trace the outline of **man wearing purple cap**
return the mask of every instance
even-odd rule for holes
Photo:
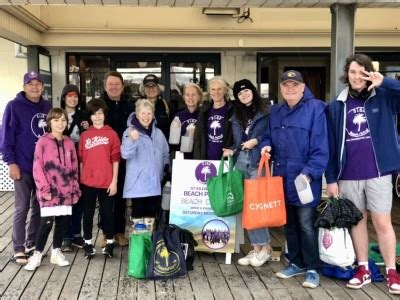
[[[36,235],[40,221],[40,210],[38,202],[36,198],[36,190],[32,172],[35,145],[39,137],[46,132],[46,116],[52,105],[42,97],[44,90],[43,78],[36,71],[30,71],[24,75],[23,84],[23,91],[17,94],[14,100],[10,101],[7,105],[3,117],[3,139],[1,147],[3,154],[3,160],[9,165],[9,177],[14,180],[15,192],[15,210],[13,218],[13,228],[12,237],[14,254],[12,260],[18,264],[22,265],[27,263],[27,257],[35,248]],[[31,218],[26,232],[25,226],[28,213],[31,206]]]

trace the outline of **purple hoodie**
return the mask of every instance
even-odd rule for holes
[[[41,98],[39,103],[34,103],[26,98],[25,93],[22,91],[16,95],[15,99],[8,103],[4,112],[2,125],[3,135],[3,140],[1,146],[3,155],[3,159],[8,165],[13,164],[17,164],[24,173],[32,174],[33,161],[34,155],[35,145],[39,137],[43,135],[46,131],[47,126],[46,121],[46,115],[51,107],[51,103]]]

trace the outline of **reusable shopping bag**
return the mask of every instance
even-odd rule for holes
[[[283,184],[283,178],[277,176],[271,177],[270,170],[267,157],[263,155],[260,160],[258,170],[257,178],[249,179],[245,179],[244,184],[244,202],[242,220],[243,227],[247,229],[254,229],[268,227],[277,227],[286,224],[286,214]],[[262,176],[262,171],[265,167],[265,176]]]
[[[224,156],[221,159],[217,176],[210,178],[207,183],[208,194],[211,206],[215,213],[219,217],[225,217],[239,214],[243,208],[243,185],[244,175],[242,171],[233,169],[233,161],[232,157],[229,157],[229,171],[223,174],[224,164]]]
[[[319,228],[318,243],[319,241],[319,254],[322,261],[332,265],[342,267],[349,266],[353,264],[355,260],[355,254],[351,237],[347,228],[342,228],[334,227],[331,229]]]
[[[128,266],[128,275],[139,279],[146,278],[146,272],[149,259],[151,252],[152,246],[151,235],[148,231],[140,234],[131,234],[130,237],[129,249]]]
[[[166,226],[163,230],[153,232],[153,247],[147,269],[146,276],[149,279],[167,279],[185,276],[187,273],[185,258],[180,241],[180,232],[179,228],[172,226]]]

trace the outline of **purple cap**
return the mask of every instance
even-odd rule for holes
[[[289,70],[282,74],[282,75],[280,79],[280,82],[283,83],[287,81],[294,81],[300,83],[304,83],[302,75],[301,76],[300,72],[293,70]]]
[[[26,84],[33,80],[37,80],[42,82],[43,84],[43,80],[40,74],[34,71],[30,71],[24,75],[24,81],[23,79],[24,84]]]

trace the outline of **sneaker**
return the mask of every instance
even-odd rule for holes
[[[275,275],[279,278],[285,279],[300,275],[306,273],[303,271],[305,270],[298,267],[298,266],[292,263],[290,263],[286,268],[281,271],[277,272]]]
[[[74,237],[72,240],[72,246],[74,246],[80,249],[82,249],[83,248],[85,243],[83,238],[80,236],[78,237]]]
[[[95,251],[96,253],[94,246],[91,244],[87,244],[85,243],[83,247],[84,251],[84,257],[88,259],[95,255]]]
[[[28,245],[30,246],[25,246],[25,252],[23,252],[29,256],[32,255],[36,248],[35,249],[35,245]]]
[[[60,249],[59,248],[57,249],[52,249],[52,253],[51,255],[50,262],[53,264],[55,264],[62,267],[67,266],[70,264],[66,259],[64,255],[62,253]]]
[[[272,252],[272,250],[268,251],[267,249],[262,249],[262,250],[254,255],[250,260],[250,264],[254,267],[259,267],[263,265],[264,263],[270,259]]]
[[[42,253],[38,251],[34,251],[33,255],[29,258],[28,262],[24,267],[24,269],[29,271],[33,271],[41,265],[42,255]]]
[[[348,282],[346,286],[349,288],[355,289],[359,289],[364,285],[370,283],[371,283],[371,272],[368,270],[366,270],[365,266],[362,265],[358,267],[356,272],[352,279]]]
[[[387,284],[389,288],[389,293],[394,294],[400,294],[400,276],[395,269],[390,269],[388,270],[387,279]]]
[[[72,252],[73,248],[72,250],[72,241],[69,239],[64,239],[62,244],[61,247],[61,251],[64,252]]]
[[[250,265],[250,261],[253,256],[255,256],[256,252],[254,250],[250,251],[245,257],[239,259],[238,262],[239,265],[244,265],[242,266]]]
[[[103,248],[102,253],[106,256],[110,258],[113,257],[113,252],[115,245],[115,243],[107,243],[105,247]]]
[[[117,245],[122,246],[127,246],[129,243],[128,239],[127,239],[123,233],[117,233],[114,238],[115,240]]]
[[[320,280],[319,274],[314,270],[311,270],[307,271],[305,276],[305,280],[302,284],[303,287],[310,288],[315,288],[319,286]]]

